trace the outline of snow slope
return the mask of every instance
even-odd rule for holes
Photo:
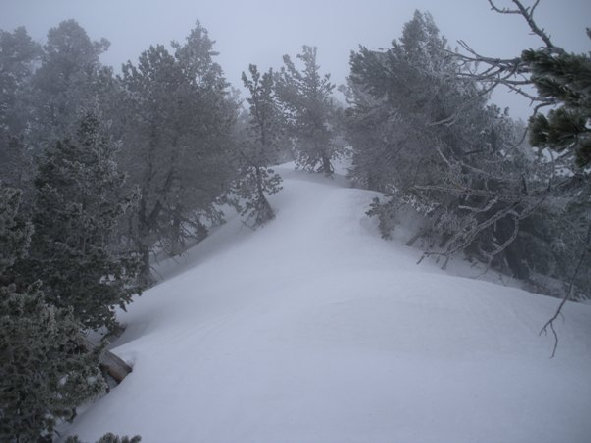
[[[558,327],[560,342],[556,358],[549,359],[553,340],[537,336],[541,326],[557,306],[557,300],[493,284],[449,275],[431,263],[416,264],[420,251],[380,239],[373,221],[363,215],[374,194],[347,188],[342,179],[328,180],[283,167],[277,169],[285,177],[284,190],[272,199],[278,218],[254,233],[234,218],[177,262],[160,265],[163,282],[141,296],[120,319],[128,328],[113,351],[134,365],[134,371],[118,386],[78,417],[69,431],[90,442],[107,431],[128,435],[141,434],[145,442],[591,442],[591,305],[569,304]]]

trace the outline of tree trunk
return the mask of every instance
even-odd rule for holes
[[[173,257],[182,253],[184,249],[184,245],[183,245],[181,228],[182,228],[180,211],[177,207],[172,215],[172,221],[170,233],[170,245],[169,256]]]
[[[101,354],[99,358],[99,366],[101,370],[115,380],[118,385],[128,374],[132,372],[132,368],[123,360],[112,352],[108,350],[104,350]]]
[[[119,357],[107,349],[103,349],[99,356],[99,367],[104,374],[106,374],[118,384],[130,373],[132,372],[132,367]],[[87,349],[91,351],[95,349],[97,346],[85,338],[83,340],[83,344]]]
[[[325,175],[329,176],[333,174],[334,172],[330,159],[327,155],[323,154],[322,157],[322,171]]]

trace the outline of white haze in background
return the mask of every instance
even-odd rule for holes
[[[296,1],[264,0],[241,1],[237,0],[125,0],[82,1],[74,0],[0,0],[0,28],[9,31],[23,24],[35,40],[44,41],[48,30],[64,19],[75,18],[95,41],[104,36],[111,42],[111,47],[103,57],[103,62],[113,66],[117,72],[121,64],[129,59],[136,61],[140,53],[152,44],[169,44],[171,40],[183,41],[197,19],[208,29],[220,55],[218,59],[233,87],[241,88],[241,72],[247,69],[249,63],[256,63],[261,69],[281,67],[283,53],[296,54],[304,44],[319,47],[319,59],[323,72],[330,72],[335,83],[344,84],[348,69],[348,53],[361,45],[371,48],[389,47],[392,40],[399,37],[404,23],[410,20],[415,9],[431,12],[437,24],[451,46],[455,48],[457,40],[465,40],[480,52],[492,56],[509,57],[517,55],[523,48],[540,46],[540,40],[530,35],[526,22],[517,15],[499,15],[491,11],[487,0],[417,0],[413,1],[357,0],[300,0]],[[536,14],[539,24],[550,34],[557,45],[576,52],[588,51],[591,46],[584,29],[591,24],[591,3],[587,0],[542,0]],[[529,114],[527,101],[514,95],[498,94],[496,100],[501,107],[510,106],[512,116],[526,118]],[[498,6],[509,6],[509,0],[498,0]]]

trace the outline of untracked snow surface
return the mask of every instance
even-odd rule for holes
[[[137,299],[119,319],[128,328],[112,350],[134,366],[133,372],[118,386],[84,411],[67,431],[89,442],[107,432],[143,436],[142,442],[591,442],[591,305],[568,304],[557,326],[560,342],[556,357],[551,360],[552,338],[537,335],[559,300],[490,283],[451,275],[431,263],[416,264],[421,251],[380,239],[374,222],[363,215],[375,194],[348,188],[342,178],[328,179],[296,171],[288,166],[277,168],[284,178],[284,190],[271,200],[278,217],[254,233],[235,218],[179,259],[158,265],[162,282]]]

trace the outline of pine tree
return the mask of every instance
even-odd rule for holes
[[[141,443],[141,436],[137,435],[133,436],[134,437],[116,435],[109,432],[105,434],[98,439],[96,443]],[[65,443],[85,443],[80,440],[78,436],[69,436],[65,441]]]
[[[92,41],[82,27],[74,20],[70,19],[62,22],[48,32],[47,41],[43,49],[41,66],[36,70],[32,79],[31,101],[34,105],[28,144],[36,148],[36,153],[40,153],[67,135],[75,134],[80,119],[90,109],[102,110],[102,97],[109,94],[114,85],[112,69],[101,64],[99,58],[100,54],[109,48],[108,40]]]
[[[530,142],[533,146],[550,148],[560,152],[565,151],[575,159],[577,166],[583,168],[591,164],[591,130],[588,125],[591,120],[591,57],[587,54],[574,54],[563,51],[552,51],[545,49],[534,50],[530,49],[523,51],[521,58],[531,71],[531,81],[536,87],[541,97],[552,99],[559,107],[548,112],[547,116],[541,113],[537,113],[530,118]],[[591,31],[587,32],[591,39]]]
[[[335,86],[331,83],[329,74],[321,76],[320,67],[317,63],[317,49],[303,45],[301,53],[296,56],[303,64],[303,69],[300,71],[289,55],[284,55],[283,60],[285,65],[276,76],[276,87],[277,95],[284,108],[296,146],[298,165],[307,170],[321,172],[330,176],[334,171],[332,162],[340,153],[340,148],[335,144],[334,135],[334,118],[335,108],[332,98],[332,94]]]
[[[23,220],[19,209],[21,192],[0,184],[0,418],[0,441],[37,441],[46,436],[52,436],[56,420],[73,418],[77,406],[105,388],[98,366],[98,353],[87,351],[80,334],[80,326],[69,309],[60,309],[47,303],[38,283],[18,286],[12,266],[26,256],[32,233],[31,225]]]
[[[170,253],[174,255],[182,252],[186,249],[185,240],[198,241],[207,235],[207,226],[215,225],[223,222],[223,216],[217,207],[239,171],[234,158],[235,141],[232,134],[238,115],[239,101],[236,95],[230,92],[230,86],[216,58],[219,54],[214,48],[215,42],[210,39],[208,32],[198,21],[183,43],[172,42],[175,59],[183,74],[187,96],[179,110],[186,116],[181,132],[186,131],[181,140],[188,149],[183,149],[176,166],[182,179],[182,183],[169,211],[172,220],[170,233],[172,238]]]
[[[20,290],[13,286],[0,288],[0,417],[0,441],[35,441],[43,435],[51,435],[57,419],[72,419],[75,415],[75,408],[92,397],[104,391],[105,387],[98,365],[98,353],[88,351],[80,333],[80,325],[69,309],[61,309],[47,303],[39,287],[34,285]]]
[[[513,243],[518,237],[526,219],[541,208],[544,199],[541,194],[547,184],[538,178],[544,167],[519,141],[520,137],[512,121],[498,107],[486,105],[486,93],[480,90],[475,80],[463,74],[465,69],[454,57],[430,15],[417,11],[403,29],[402,37],[386,50],[371,50],[364,48],[351,55],[351,73],[349,80],[352,106],[347,110],[350,140],[353,147],[352,177],[363,185],[388,194],[386,200],[373,202],[370,213],[379,217],[383,234],[387,237],[395,225],[397,209],[409,205],[425,217],[425,224],[417,236],[423,238],[427,253],[447,258],[458,252],[464,252],[525,279],[530,278],[526,250],[518,250]]]
[[[24,275],[28,276],[28,281],[42,279],[47,300],[61,308],[72,308],[75,315],[86,328],[97,329],[104,326],[110,329],[116,327],[114,310],[116,306],[124,307],[140,289],[135,282],[139,264],[133,251],[118,248],[113,242],[113,236],[123,215],[134,203],[134,195],[123,195],[124,175],[118,171],[114,159],[115,147],[103,132],[100,121],[96,115],[89,113],[81,121],[76,139],[59,141],[47,151],[41,160],[35,180],[36,196],[33,220],[35,231],[32,242],[30,256],[22,265]]]
[[[441,35],[430,14],[415,11],[413,19],[405,24],[399,41],[393,41],[392,47],[386,50],[371,50],[363,47],[351,54],[349,83],[352,95],[352,106],[347,110],[350,141],[354,144],[352,177],[362,184],[377,190],[392,190],[393,186],[401,192],[408,192],[413,186],[431,184],[433,180],[446,165],[437,149],[447,155],[462,156],[464,152],[478,150],[479,146],[469,145],[466,141],[479,143],[478,128],[474,125],[457,123],[467,119],[471,112],[481,110],[485,99],[479,98],[475,83],[458,78],[458,67],[447,50],[445,39]]]
[[[215,208],[216,200],[229,189],[229,184],[236,176],[236,166],[230,153],[233,147],[232,130],[237,115],[237,105],[227,91],[228,85],[218,64],[214,62],[213,44],[204,28],[198,24],[183,44],[173,43],[174,55],[162,46],[152,47],[142,53],[136,66],[130,62],[124,65],[121,81],[123,88],[122,100],[126,111],[122,116],[123,132],[122,166],[129,175],[130,182],[138,186],[141,196],[133,222],[134,235],[143,258],[143,275],[146,281],[150,280],[150,251],[157,242],[170,255],[180,254],[184,249],[185,240],[203,235],[207,223],[219,222],[221,215]]]
[[[0,30],[0,177],[4,182],[23,190],[29,181],[32,161],[30,153],[25,141],[26,132],[30,122],[31,107],[30,102],[30,83],[34,72],[35,66],[41,56],[41,48],[31,40],[25,29],[21,27],[11,33]]]
[[[456,55],[462,63],[474,64],[478,67],[465,75],[479,81],[490,91],[501,85],[518,94],[528,98],[535,107],[534,114],[529,120],[530,142],[536,147],[547,150],[549,167],[544,178],[548,182],[543,196],[555,204],[549,213],[560,217],[542,217],[538,220],[553,233],[549,238],[563,237],[569,240],[565,248],[552,248],[552,252],[563,249],[558,255],[562,260],[569,257],[566,273],[560,272],[559,278],[566,282],[561,302],[555,312],[542,328],[541,333],[552,332],[555,340],[552,357],[559,341],[554,326],[567,300],[576,297],[577,286],[589,288],[591,279],[588,272],[579,272],[588,267],[591,232],[591,202],[589,198],[589,165],[591,161],[591,140],[589,126],[591,111],[590,97],[591,77],[590,54],[572,54],[554,44],[550,36],[538,24],[534,16],[540,1],[528,6],[520,0],[512,0],[512,6],[500,6],[493,0],[489,0],[491,8],[495,13],[518,15],[524,19],[532,34],[538,37],[543,44],[543,49],[525,49],[520,56],[506,59],[481,55],[465,43],[459,42],[465,52]],[[549,105],[553,108],[544,116],[539,110]],[[561,212],[565,201],[573,210]],[[527,88],[533,85],[538,89],[537,95]],[[587,35],[591,38],[591,30],[587,29]],[[573,250],[577,250],[575,258],[571,254]],[[560,155],[555,156],[552,151],[558,151]],[[572,263],[576,263],[571,271]]]
[[[281,113],[274,97],[274,86],[273,73],[271,69],[261,76],[256,66],[251,64],[249,68],[250,77],[243,71],[242,80],[250,95],[247,99],[249,106],[249,124],[245,141],[239,150],[241,167],[241,173],[236,185],[236,191],[239,196],[246,200],[242,215],[247,217],[255,228],[274,218],[274,212],[265,196],[280,192],[282,179],[269,166],[274,153],[279,152],[282,133]]]
[[[181,82],[181,74],[174,63],[174,59],[163,46],[150,48],[142,53],[137,67],[130,62],[123,66],[123,75],[122,80],[124,104],[126,111],[123,115],[123,148],[121,154],[121,165],[129,176],[131,183],[138,187],[141,196],[133,218],[133,236],[142,257],[142,278],[146,284],[151,282],[149,260],[151,247],[161,235],[162,228],[162,214],[166,208],[166,198],[173,183],[177,180],[174,167],[179,155],[179,148],[171,131],[175,115],[175,107],[176,89]]]
[[[578,169],[577,174],[585,173],[584,168],[591,163],[591,139],[588,124],[591,113],[591,57],[589,53],[575,54],[555,45],[550,35],[539,26],[534,16],[540,1],[528,6],[522,0],[513,0],[510,6],[500,6],[493,0],[489,0],[491,8],[495,13],[521,16],[525,21],[532,35],[538,37],[543,46],[537,49],[526,49],[518,56],[506,59],[495,56],[482,55],[464,42],[459,42],[463,50],[455,55],[461,62],[474,65],[476,67],[465,75],[482,83],[489,92],[500,86],[529,99],[531,104],[535,105],[534,114],[530,119],[530,141],[533,146],[559,151],[563,161],[565,156],[570,162],[564,166],[569,169]],[[547,115],[542,114],[541,110],[549,105],[553,108]],[[537,94],[531,91],[530,86],[537,88]],[[587,36],[591,39],[591,30],[587,28]],[[559,163],[557,169],[563,168]]]
[[[0,211],[0,272],[0,284],[4,284],[2,273],[13,265],[15,261],[24,257],[28,250],[32,233],[32,225],[24,220],[19,216],[21,199],[22,192],[16,189],[7,186],[0,182],[0,202],[2,211]]]

